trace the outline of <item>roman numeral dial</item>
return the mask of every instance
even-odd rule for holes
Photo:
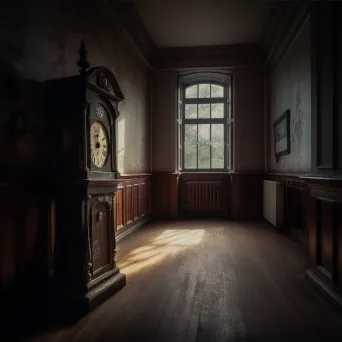
[[[107,160],[108,154],[108,137],[107,132],[103,124],[98,121],[94,121],[91,126],[90,131],[90,141],[91,159],[94,165],[100,168],[104,166]]]

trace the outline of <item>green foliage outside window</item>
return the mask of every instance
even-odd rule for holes
[[[224,96],[224,87],[219,85],[206,83],[191,85],[185,89],[184,118],[186,121],[184,124],[184,147],[183,164],[185,169],[223,169],[225,166],[225,144],[224,103],[221,101]],[[213,119],[212,123],[207,121],[201,124],[201,119]],[[211,99],[207,104],[205,99]],[[214,99],[219,99],[216,104]],[[197,104],[196,99],[200,99]]]

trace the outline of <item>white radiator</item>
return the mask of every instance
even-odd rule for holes
[[[277,182],[266,180],[264,180],[263,195],[263,212],[264,218],[268,221],[275,227],[280,230],[284,222],[284,186]]]

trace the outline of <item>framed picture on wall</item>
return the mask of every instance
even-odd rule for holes
[[[273,125],[274,135],[274,145],[275,157],[277,161],[277,163],[280,157],[285,155],[290,154],[291,150],[290,141],[290,110],[286,110],[274,123]]]

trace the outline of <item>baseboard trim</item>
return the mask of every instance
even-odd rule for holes
[[[150,216],[147,216],[140,219],[135,222],[131,223],[130,225],[126,227],[121,229],[118,233],[117,238],[116,240],[118,244],[122,242],[123,240],[129,236],[138,229],[142,227],[144,225],[149,221],[150,221]]]
[[[323,282],[313,269],[308,269],[305,273],[305,278],[308,283],[315,292],[322,300],[326,302],[336,310],[340,313],[342,314],[342,299],[340,295],[336,293],[333,289]]]

